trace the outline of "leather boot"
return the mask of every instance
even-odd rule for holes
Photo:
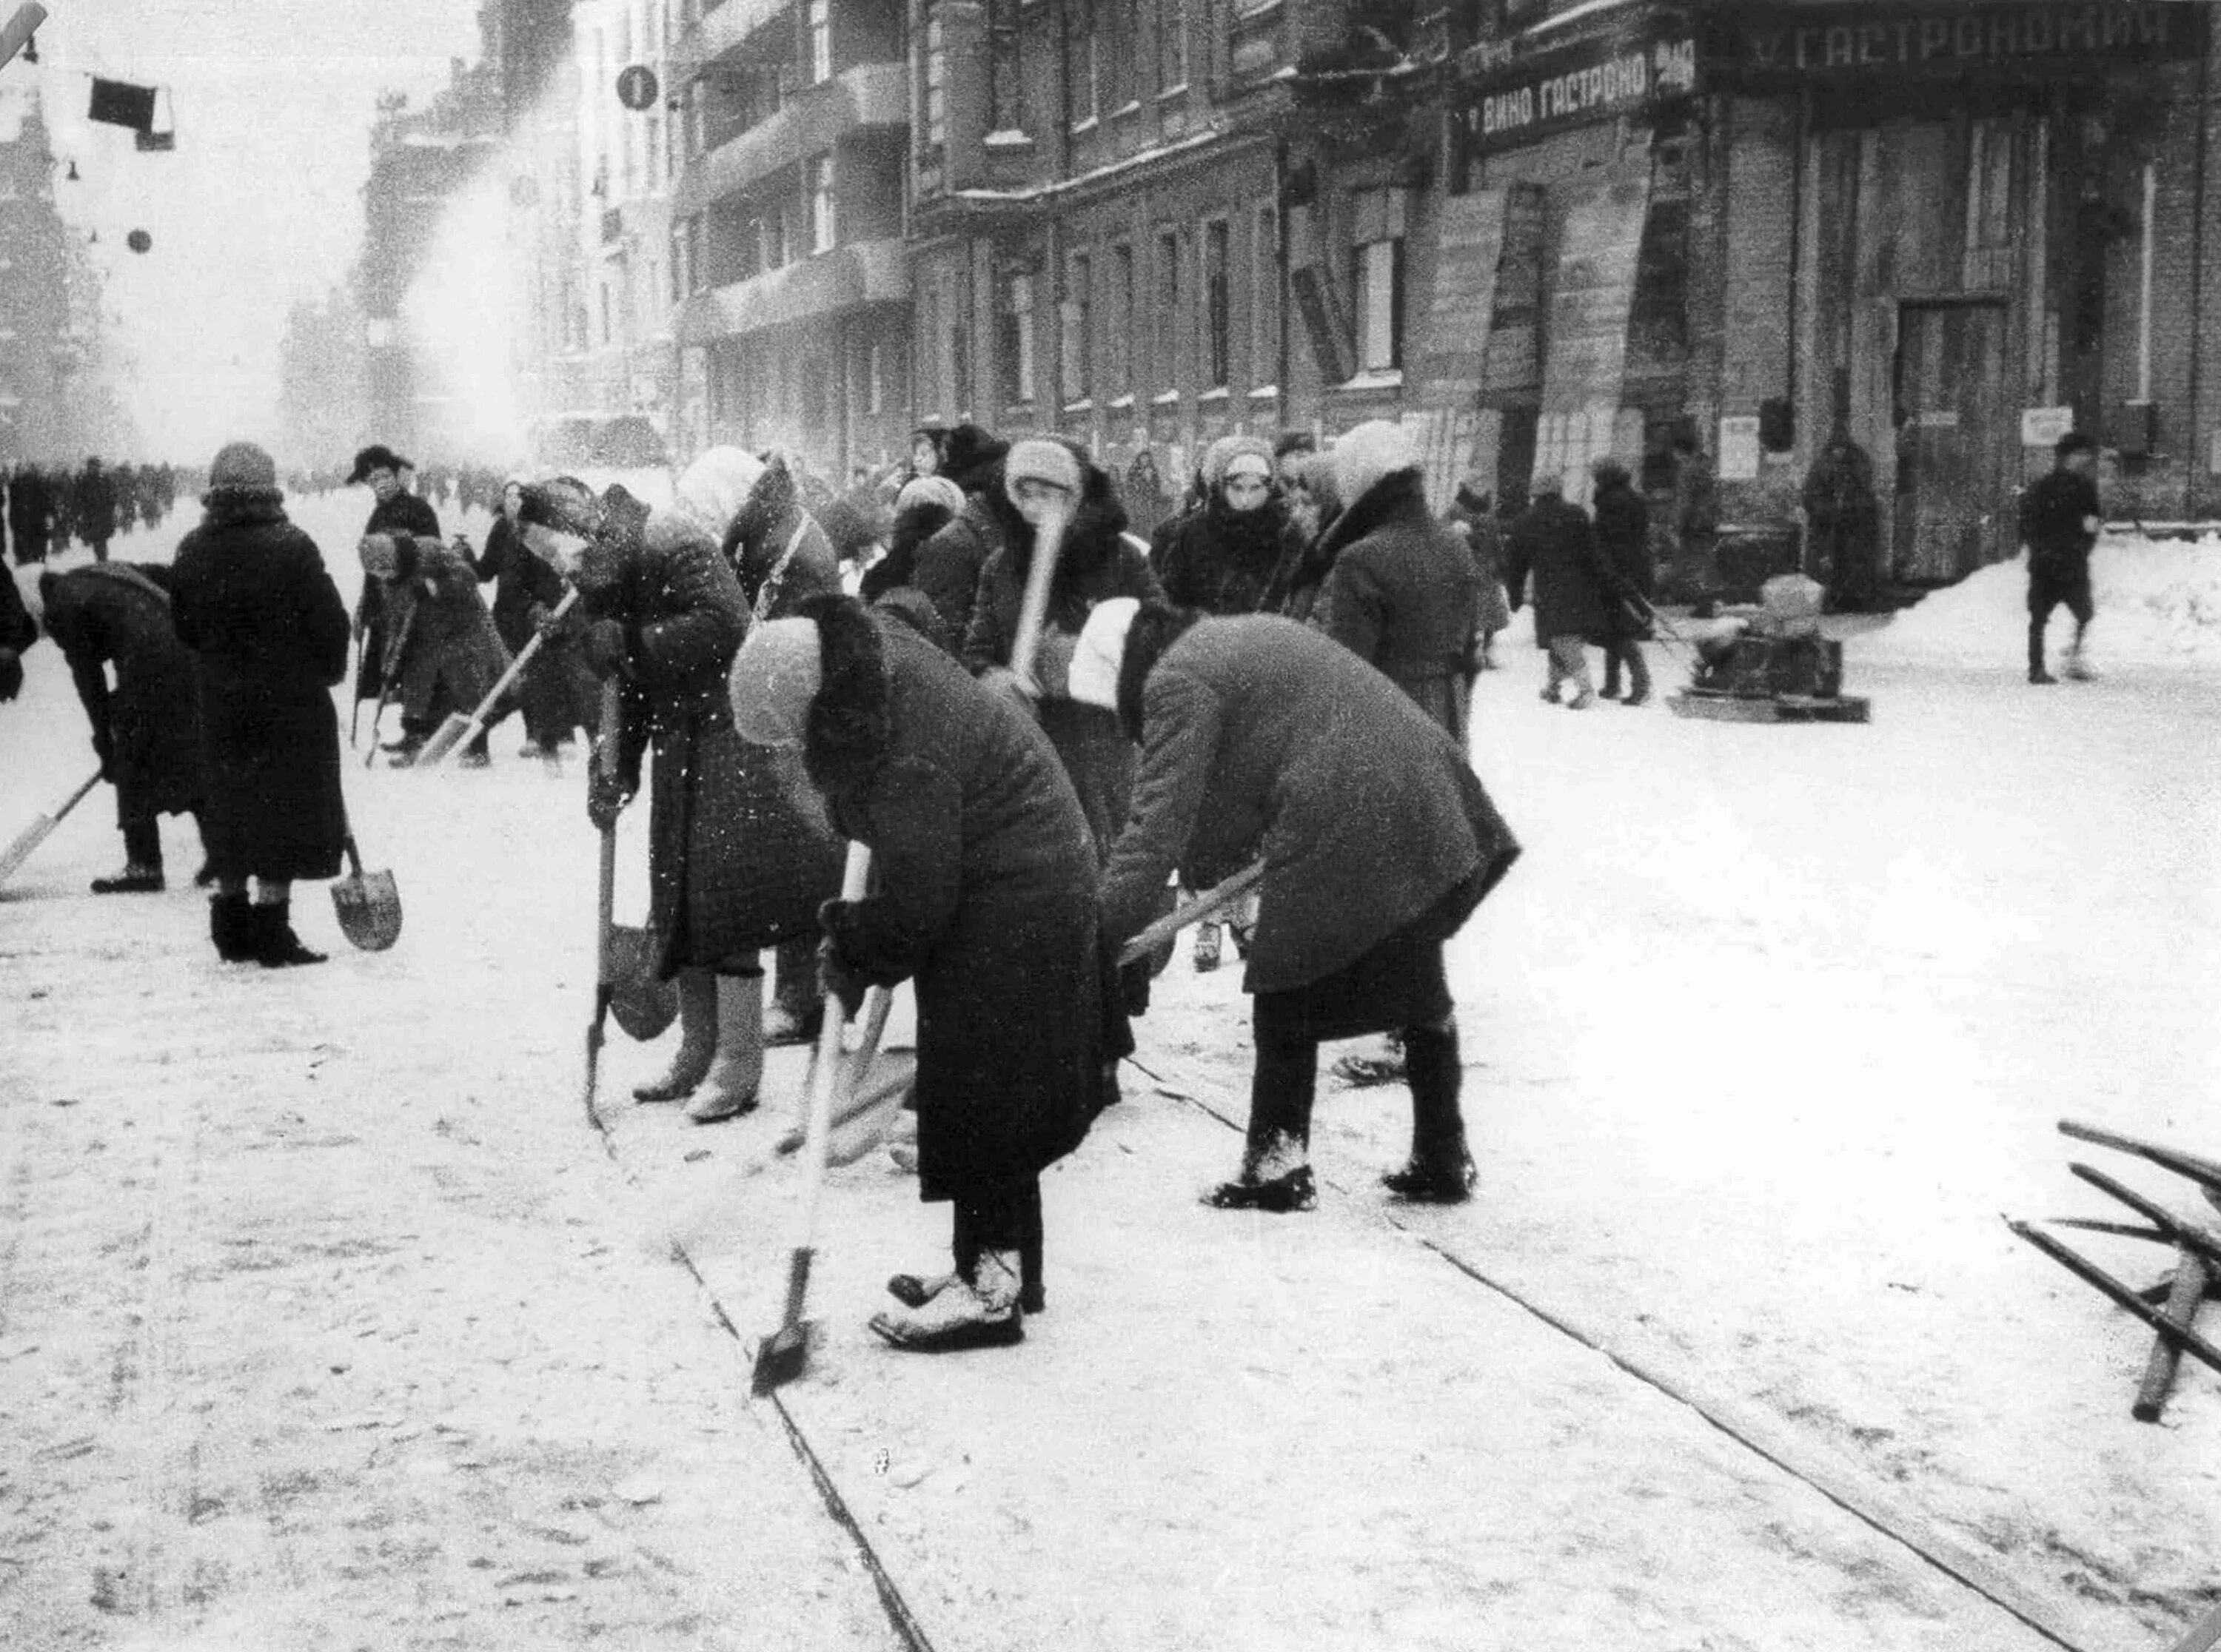
[[[825,1001],[817,984],[815,938],[808,937],[780,944],[773,953],[775,977],[771,1011],[764,1029],[766,1047],[815,1044],[822,1027]]]
[[[1398,1198],[1412,1202],[1453,1204],[1469,1200],[1478,1175],[1467,1150],[1460,1104],[1462,1069],[1455,1025],[1449,1027],[1417,1026],[1406,1029],[1405,1039],[1407,1070],[1413,1101],[1412,1148],[1405,1166],[1382,1177],[1383,1185]]]
[[[279,968],[322,963],[327,960],[326,955],[307,949],[290,926],[290,899],[271,903],[255,902],[249,907],[250,926],[247,935],[255,950],[251,955],[265,968]]]
[[[221,959],[228,963],[253,961],[256,955],[249,933],[253,911],[244,893],[214,895],[210,903],[210,938]]]
[[[669,1069],[663,1075],[635,1087],[635,1100],[646,1103],[670,1101],[689,1095],[707,1075],[717,1044],[716,977],[707,969],[681,969],[677,976],[681,1039]]]
[[[716,1008],[716,1045],[710,1067],[685,1110],[685,1116],[696,1124],[713,1123],[754,1111],[764,1067],[763,1019],[764,995],[761,975],[714,976]]]

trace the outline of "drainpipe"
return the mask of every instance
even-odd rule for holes
[[[2210,36],[2199,60],[2197,97],[2197,141],[2193,163],[2190,299],[2192,322],[2187,377],[2186,452],[2183,514],[2187,519],[2195,514],[2196,479],[2199,467],[2199,385],[2202,355],[2204,240],[2209,114],[2207,99],[2212,47]]]

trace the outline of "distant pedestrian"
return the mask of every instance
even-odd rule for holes
[[[1596,699],[1585,657],[1588,639],[1605,632],[1610,621],[1608,589],[1590,517],[1563,497],[1563,477],[1557,471],[1536,473],[1530,483],[1530,503],[1512,525],[1505,543],[1507,597],[1514,611],[1523,604],[1531,578],[1536,642],[1548,655],[1548,676],[1541,696],[1547,703],[1559,704],[1561,688],[1570,683],[1574,691],[1569,708],[1578,710],[1592,706]]]
[[[1494,670],[1493,639],[1510,626],[1511,614],[1503,584],[1503,535],[1492,494],[1479,477],[1467,477],[1459,483],[1445,521],[1464,534],[1480,582],[1477,670]]]
[[[2086,631],[2094,614],[2088,563],[2104,517],[2095,479],[2097,446],[2087,433],[2074,432],[2057,439],[2053,470],[2030,487],[2024,499],[2020,516],[2021,536],[2028,549],[2028,681],[2035,685],[2055,683],[2045,664],[2046,631],[2052,610],[2064,604],[2074,619],[2074,630],[2063,669],[2069,678],[2086,679],[2090,673],[2083,651]]]
[[[347,613],[313,539],[287,520],[270,455],[249,442],[224,446],[210,466],[203,521],[180,542],[174,566],[173,613],[178,637],[197,656],[198,696],[207,763],[207,800],[202,820],[216,892],[211,904],[211,938],[221,957],[275,968],[323,962],[301,943],[289,922],[291,883],[337,876],[347,827],[341,789],[339,731],[330,690],[347,676]]]
[[[1592,464],[1594,533],[1607,598],[1605,627],[1597,639],[1605,652],[1602,698],[1620,700],[1623,665],[1627,672],[1626,706],[1639,707],[1650,698],[1651,677],[1640,645],[1653,636],[1650,601],[1655,589],[1649,507],[1635,486],[1626,464],[1606,456]]]
[[[36,642],[40,634],[39,626],[29,614],[14,578],[0,569],[0,703],[16,699],[25,680],[21,655]]]
[[[72,489],[72,512],[75,535],[91,549],[97,560],[106,561],[109,545],[117,530],[117,494],[114,481],[103,469],[98,457],[89,457]]]
[[[94,894],[151,893],[166,887],[159,821],[162,814],[198,814],[203,798],[203,767],[193,657],[179,640],[166,581],[172,570],[116,562],[42,574],[40,583],[47,630],[68,661],[105,779],[114,787],[126,858],[122,871],[92,880]]]

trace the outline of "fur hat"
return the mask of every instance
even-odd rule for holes
[[[246,441],[235,441],[224,445],[210,464],[208,494],[237,496],[250,494],[277,495],[277,473],[272,456],[258,445]]]
[[[379,469],[391,470],[397,475],[402,471],[414,469],[414,462],[398,455],[391,448],[383,445],[372,445],[358,451],[354,457],[352,471],[347,479],[348,486],[365,483],[372,471]]]
[[[1010,445],[974,423],[960,424],[949,432],[942,444],[943,472],[967,493],[981,491],[992,483],[992,467],[1002,461],[1010,451]]]
[[[823,684],[823,652],[819,628],[813,619],[795,617],[761,622],[753,626],[734,659],[727,684],[737,733],[753,745],[797,749],[803,745],[810,708]]]
[[[706,449],[684,471],[674,488],[673,500],[679,512],[714,539],[720,539],[766,468],[761,459],[736,446],[719,446]]]
[[[1113,597],[1097,604],[1084,623],[1076,641],[1067,676],[1067,689],[1073,700],[1107,710],[1117,710],[1118,682],[1128,635],[1141,605],[1136,598]]]
[[[1259,459],[1268,479],[1274,469],[1274,458],[1271,446],[1262,437],[1237,433],[1218,438],[1206,450],[1200,470],[1208,490],[1215,495],[1223,488],[1230,467],[1236,459],[1246,455]]]
[[[1359,425],[1337,440],[1331,452],[1336,489],[1345,502],[1354,505],[1367,490],[1387,476],[1417,467],[1418,461],[1409,435],[1397,422],[1375,419]]]
[[[1595,484],[1601,489],[1631,483],[1632,474],[1626,462],[1616,456],[1605,455],[1594,459],[1591,465],[1591,475]]]
[[[1083,461],[1072,447],[1061,441],[1048,438],[1027,438],[1011,446],[1004,460],[1004,484],[1006,491],[1011,491],[1021,479],[1031,479],[1061,488],[1077,501],[1084,481]]]
[[[897,496],[895,504],[898,512],[922,503],[929,502],[940,504],[953,516],[961,511],[964,502],[963,490],[946,476],[935,475],[914,478],[904,483]]]

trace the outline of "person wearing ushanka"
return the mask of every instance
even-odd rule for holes
[[[420,536],[438,539],[441,531],[434,507],[404,486],[403,477],[413,469],[412,463],[382,444],[362,448],[355,454],[347,485],[368,484],[375,503],[363,530],[366,547],[372,536]],[[378,700],[384,686],[384,666],[390,639],[389,618],[384,611],[385,581],[367,572],[354,614],[353,635],[360,651],[353,698]]]
[[[963,651],[964,664],[992,685],[1032,697],[1039,683],[1019,683],[1009,671],[1039,533],[1052,516],[1064,523],[1035,667],[1036,676],[1056,675],[1093,607],[1114,596],[1161,601],[1162,591],[1143,552],[1125,539],[1125,515],[1110,477],[1064,440],[1038,437],[1016,442],[1004,461],[1003,489],[992,503],[1004,541],[984,566]],[[1036,699],[1036,713],[1075,788],[1101,857],[1127,817],[1136,757],[1111,714],[1052,693]]]
[[[1168,873],[1179,867],[1198,887],[1222,879],[1260,845],[1265,871],[1244,986],[1252,994],[1255,1057],[1246,1144],[1238,1175],[1204,1196],[1217,1206],[1282,1212],[1311,1208],[1317,1196],[1307,1149],[1319,1044],[1373,1032],[1401,1030],[1414,1108],[1411,1155],[1383,1183],[1401,1200],[1448,1203],[1466,1200],[1475,1181],[1460,1104],[1461,1063],[1442,947],[1517,858],[1519,848],[1458,744],[1386,676],[1321,633],[1279,616],[1204,618],[1186,610],[1113,602],[1098,606],[1081,633],[1067,676],[1073,697],[1117,710],[1143,750],[1133,811],[1104,872],[1101,896],[1107,939],[1123,944],[1151,921]]]
[[[340,782],[339,732],[330,692],[347,675],[348,614],[313,539],[287,520],[270,455],[241,441],[220,450],[210,467],[203,521],[181,541],[173,564],[172,607],[178,637],[195,654],[206,772],[202,826],[216,884],[210,934],[220,957],[277,967],[322,962],[295,936],[289,920],[291,882],[337,876],[347,830]]]
[[[1001,544],[1001,521],[992,505],[1001,485],[1001,466],[1010,446],[979,426],[967,423],[952,429],[944,442],[942,471],[962,489],[967,500],[956,518],[927,540],[917,557],[912,583],[933,602],[949,635],[960,645],[967,635],[980,572],[986,560]]]
[[[923,1200],[953,1203],[953,1273],[941,1277],[897,1275],[888,1287],[909,1311],[875,1315],[871,1328],[899,1349],[936,1351],[1022,1341],[1024,1315],[1043,1308],[1041,1172],[1079,1144],[1100,1103],[1102,1070],[1131,1046],[1101,965],[1094,847],[1078,799],[1045,733],[1017,701],[980,683],[897,615],[844,596],[816,596],[798,617],[759,627],[736,658],[730,687],[735,716],[744,737],[773,746],[797,746],[840,832],[873,851],[873,887],[862,900],[827,904],[823,954],[829,987],[851,1003],[870,985],[913,980],[917,1007],[917,1164]]]

